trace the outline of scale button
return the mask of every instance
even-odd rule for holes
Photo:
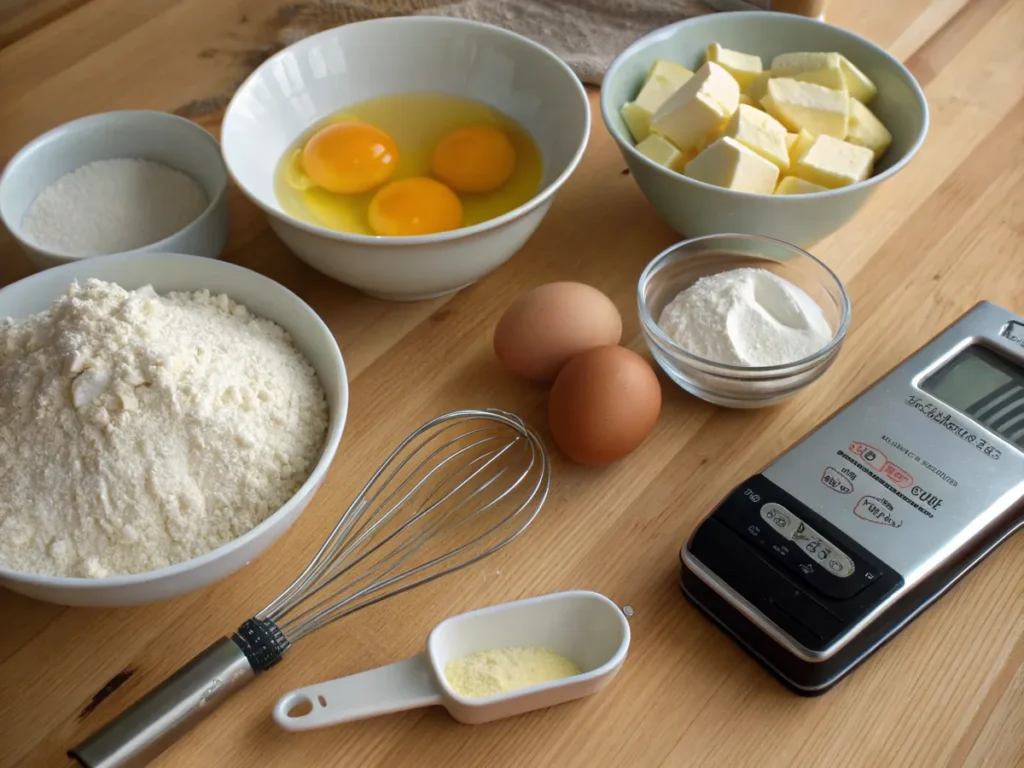
[[[777,531],[788,538],[787,531],[794,527],[795,519],[792,513],[782,505],[774,502],[770,502],[763,505],[760,510],[760,514],[761,518],[770,524]]]

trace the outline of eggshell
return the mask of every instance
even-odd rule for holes
[[[555,442],[568,457],[579,463],[589,465],[607,464],[621,459],[639,447],[652,431],[660,413],[661,391],[658,379],[651,367],[642,357],[623,347],[608,346],[591,350],[575,357],[566,364],[554,382],[549,399],[549,426]]]
[[[622,333],[622,319],[613,302],[605,295],[592,286],[573,282],[557,282],[540,286],[522,295],[508,307],[497,325],[494,335],[494,349],[499,362],[510,372],[538,381],[551,381],[572,357],[593,348],[618,344]]]

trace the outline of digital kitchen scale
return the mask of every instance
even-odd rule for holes
[[[682,587],[687,598],[731,635],[792,690],[804,695],[822,694],[900,630],[1024,523],[1024,319],[983,301],[759,473],[743,482],[701,523],[682,550]]]

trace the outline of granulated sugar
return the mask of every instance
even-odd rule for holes
[[[130,292],[110,283],[93,280],[74,285],[45,312],[21,320],[0,319],[0,567],[55,576],[99,577],[148,571],[196,557],[249,531],[281,506],[308,478],[322,450],[327,424],[326,398],[315,372],[280,325],[254,316],[227,297],[204,292],[156,295],[150,287]]]
[[[169,237],[196,219],[207,207],[209,200],[204,190],[192,177],[156,162],[126,158],[96,161],[83,166],[59,179],[41,192],[29,207],[22,221],[23,234],[41,248],[70,256],[88,256],[117,253],[146,246]]]
[[[834,335],[819,306],[800,288],[764,269],[743,268],[703,277],[678,295],[665,307],[658,321],[659,327],[680,346],[689,352],[710,361],[746,367],[774,366],[795,362],[816,353],[830,342]]]

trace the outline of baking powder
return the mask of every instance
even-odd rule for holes
[[[480,651],[449,662],[445,668],[445,677],[453,689],[462,696],[469,698],[482,698],[574,675],[580,674],[580,669],[573,661],[550,649],[531,647],[510,647],[501,649]]]
[[[699,357],[716,362],[747,367],[773,366],[796,362],[817,352],[831,341],[833,333],[819,306],[802,289],[764,269],[742,268],[703,277],[678,295],[664,308],[658,321],[659,327],[682,348]]]

